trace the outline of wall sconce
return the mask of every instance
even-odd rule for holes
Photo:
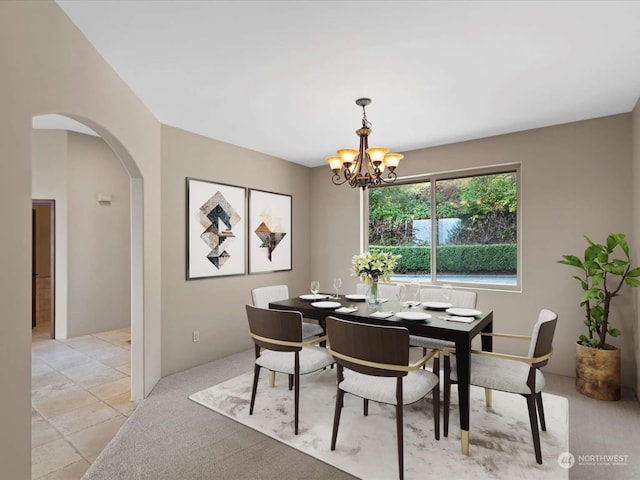
[[[100,205],[109,206],[111,205],[112,197],[110,194],[100,193],[98,193],[98,202]]]

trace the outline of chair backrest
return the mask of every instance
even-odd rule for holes
[[[397,292],[399,289],[399,285],[393,283],[389,283],[380,282],[378,285],[378,292],[379,296],[393,300],[397,299]],[[357,294],[366,294],[368,290],[369,285],[364,283],[359,283],[357,286]]]
[[[272,285],[274,286],[269,286],[254,288],[251,292],[253,305],[260,308],[269,309],[269,303],[274,301],[285,300],[289,298],[288,289],[288,285]]]
[[[534,326],[528,355],[530,357],[539,357],[548,354],[552,348],[552,344],[558,316],[555,312],[543,308],[539,313],[538,320]],[[548,362],[548,360],[543,361],[533,365],[538,368],[545,366]]]
[[[255,307],[251,305],[246,305],[246,309],[250,332],[255,335],[269,339],[278,341],[293,342],[302,342],[302,317],[301,312],[266,309]],[[278,345],[252,337],[255,344],[263,348],[276,351],[298,351],[302,348],[298,346]]]
[[[400,327],[371,325],[348,321],[329,316],[326,320],[327,332],[330,348],[334,352],[354,358],[371,362],[386,364],[407,366],[409,361],[409,336],[408,329]],[[335,357],[336,362],[346,368],[368,375],[395,377],[405,376],[408,372],[394,371],[372,366],[365,366]]]
[[[420,301],[425,302],[429,301],[446,302],[450,303],[455,307],[476,309],[477,293],[470,290],[459,290],[430,287],[420,289]],[[446,297],[448,293],[449,298]]]

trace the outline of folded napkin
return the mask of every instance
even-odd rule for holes
[[[474,321],[475,319],[476,318],[472,317],[452,316],[444,316],[446,317],[441,317],[446,320],[451,321],[466,323],[470,323]]]
[[[358,310],[358,307],[341,307],[337,309],[334,311],[337,313],[350,313],[354,312]]]
[[[369,315],[370,317],[377,318],[387,318],[393,316],[394,314],[393,312],[377,311]]]

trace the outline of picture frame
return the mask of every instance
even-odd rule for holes
[[[186,280],[246,274],[246,231],[247,227],[246,188],[242,187],[187,177],[186,182]]]
[[[267,272],[288,271],[292,270],[292,195],[283,194],[253,189],[249,189],[249,229],[248,234],[249,256],[249,274]]]

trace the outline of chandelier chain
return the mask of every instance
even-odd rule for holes
[[[372,126],[371,122],[368,121],[366,114],[366,105],[362,105],[363,113],[362,124],[363,128],[371,128]]]

